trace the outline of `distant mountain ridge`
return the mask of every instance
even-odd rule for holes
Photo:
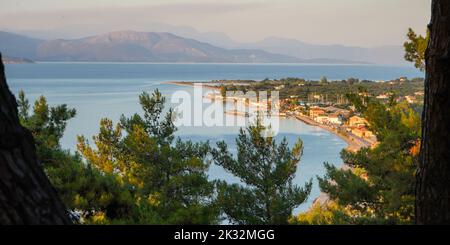
[[[13,57],[19,57],[28,58],[40,61],[107,61],[130,62],[228,62],[232,63],[241,62],[245,63],[268,62],[302,62],[302,60],[284,55],[274,54],[259,50],[241,49],[230,50],[221,48],[205,43],[190,39],[183,38],[169,33],[165,33],[125,31],[118,31],[79,39],[69,40],[60,39],[45,41],[5,32],[0,32],[0,48],[4,54]]]
[[[44,40],[31,38],[7,32],[0,32],[0,49],[5,55],[41,61],[95,61],[128,62],[203,62],[208,63],[212,62],[223,63],[362,63],[347,60],[322,58],[314,59],[304,59],[284,54],[279,54],[249,47],[230,49],[214,46],[208,43],[186,38],[165,32],[151,32],[119,31],[77,39],[66,39]]]
[[[268,52],[272,52],[282,54],[288,54],[291,56],[304,59],[319,59],[323,58],[337,60],[344,60],[358,62],[365,62],[378,64],[401,65],[409,64],[404,59],[404,51],[402,45],[394,46],[384,46],[368,48],[364,47],[356,47],[340,45],[319,45],[311,44],[292,39],[274,37],[270,37],[261,41],[253,43],[237,44],[235,47],[245,48],[250,47],[263,50]]]
[[[125,62],[129,61],[150,62],[228,62],[232,63],[241,62],[245,63],[264,62],[298,62],[299,59],[285,55],[274,54],[260,50],[243,49],[235,50],[230,50],[221,48],[192,39],[188,39],[168,33],[154,32],[118,31],[80,39],[72,40],[56,40],[46,41],[40,44],[37,49],[37,55],[39,59],[50,61],[120,61]]]
[[[201,32],[189,26],[173,26],[159,23],[149,27],[151,30],[164,30],[177,35],[198,40],[199,41],[206,42],[216,46],[231,49],[245,49],[249,48],[256,49],[260,49],[268,52],[282,54],[302,59],[313,60],[318,63],[333,61],[329,63],[370,63],[388,65],[410,65],[404,58],[404,49],[402,45],[385,45],[374,47],[365,47],[338,45],[334,44],[328,45],[321,45],[299,41],[291,38],[269,37],[257,42],[241,43],[235,41],[224,33],[218,32]]]
[[[24,58],[34,60],[37,58],[36,54],[38,46],[45,41],[40,39],[30,38],[25,36],[12,33],[0,31],[0,51],[6,56],[14,57],[19,58]]]

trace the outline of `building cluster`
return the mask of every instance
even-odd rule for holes
[[[421,91],[417,91],[419,92],[416,92],[412,95],[400,96],[396,98],[397,103],[398,102],[405,101],[410,104],[418,103],[419,101],[423,100],[424,93]],[[384,93],[375,97],[376,99],[383,100],[387,100],[394,94],[390,93]]]
[[[359,116],[356,116],[356,115],[349,118],[347,124],[346,130],[351,133],[358,137],[368,139],[372,139],[375,137],[373,133],[369,130],[367,128],[368,124],[367,120]]]
[[[324,107],[314,106],[308,107],[305,105],[299,105],[295,103],[290,103],[289,100],[283,100],[281,106],[288,115],[297,116],[307,117],[311,120],[315,122],[332,128],[338,130],[342,132],[346,132],[360,138],[370,142],[372,141],[376,141],[376,138],[372,132],[368,128],[368,123],[366,119],[360,116],[356,115],[352,115],[351,110],[343,109],[332,106]]]
[[[328,107],[313,107],[309,109],[309,117],[318,123],[336,126],[341,126],[349,116],[351,111],[347,110],[338,108],[331,106]]]
[[[309,113],[309,117],[318,123],[331,126],[337,129],[341,129],[358,137],[369,140],[374,140],[375,136],[368,128],[368,123],[366,119],[360,116],[356,115],[351,115],[351,111],[330,106],[328,107],[316,107],[310,108]]]

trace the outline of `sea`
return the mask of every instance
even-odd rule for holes
[[[50,105],[66,104],[78,111],[76,117],[68,122],[66,131],[61,143],[64,148],[76,152],[76,136],[83,135],[89,139],[98,132],[100,119],[109,117],[116,123],[122,114],[127,116],[137,113],[142,113],[139,103],[139,95],[145,91],[151,93],[157,88],[167,99],[167,107],[174,107],[178,104],[170,102],[172,97],[176,92],[184,91],[193,96],[193,87],[170,84],[166,82],[180,81],[195,82],[207,82],[213,80],[232,79],[249,80],[279,79],[289,77],[295,77],[313,80],[325,76],[330,80],[338,80],[352,77],[377,81],[395,79],[404,76],[410,78],[421,77],[425,75],[412,67],[400,66],[359,65],[295,64],[204,64],[142,63],[54,62],[40,62],[31,64],[6,64],[6,76],[10,88],[16,96],[21,89],[32,104],[40,95],[44,95]],[[325,175],[324,162],[340,167],[343,163],[339,153],[348,145],[337,136],[318,127],[307,125],[293,118],[279,118],[279,132],[275,138],[278,143],[285,137],[291,146],[299,139],[303,141],[304,151],[293,182],[300,186],[312,178],[314,184],[308,200],[294,210],[296,214],[308,210],[320,193],[316,177]],[[232,154],[236,153],[236,137],[239,132],[239,126],[230,127],[213,125],[202,125],[198,126],[181,126],[175,134],[182,139],[202,142],[209,141],[213,147],[219,141],[226,141]],[[210,179],[219,179],[234,183],[240,183],[239,179],[218,166],[212,164],[208,173]]]

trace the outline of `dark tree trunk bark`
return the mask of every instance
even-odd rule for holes
[[[426,70],[425,93],[424,111],[422,120],[423,126],[422,132],[421,153],[420,162],[417,176],[416,199],[416,224],[450,224],[450,1],[446,0],[432,0],[432,18],[429,26],[430,34],[430,40],[426,54]]]
[[[6,81],[3,64],[0,56],[0,224],[71,224],[65,208],[51,185],[37,159],[33,138],[29,131],[21,126],[17,114],[17,106],[15,98],[9,90]]]

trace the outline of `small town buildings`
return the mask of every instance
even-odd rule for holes
[[[328,121],[330,124],[341,125],[342,123],[342,116],[338,114],[334,113],[336,114],[332,114],[328,116]]]
[[[361,117],[357,116],[353,116],[349,118],[348,123],[350,127],[355,127],[366,126],[364,125],[368,124],[367,120]]]
[[[375,97],[378,99],[388,99],[389,98],[387,94],[381,94]]]
[[[314,120],[315,121],[322,124],[326,124],[330,121],[328,121],[329,117],[328,116],[323,114],[324,115],[320,115],[313,118]]]
[[[335,112],[340,110],[342,109],[333,106],[330,106],[322,108],[324,110],[328,112],[334,113]]]
[[[334,113],[339,115],[344,119],[348,118],[350,116],[350,112],[349,110],[341,109],[337,111]]]
[[[410,104],[413,104],[414,103],[416,99],[415,96],[411,96],[407,95],[409,96],[405,96],[405,100]]]
[[[276,90],[280,90],[285,88],[285,85],[281,85],[274,87]]]
[[[374,137],[374,134],[365,127],[354,127],[351,132],[356,136],[362,138],[370,138]]]
[[[320,108],[314,107],[315,108],[310,108],[309,113],[311,118],[314,118],[318,116],[324,115],[326,112],[326,111]]]

